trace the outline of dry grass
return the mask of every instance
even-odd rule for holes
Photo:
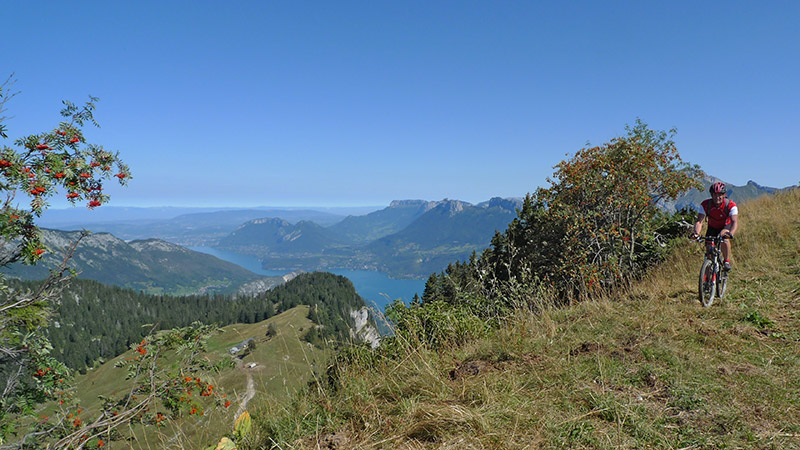
[[[800,209],[800,189],[775,196],[758,199],[742,206],[740,231],[734,245],[734,267],[726,297],[705,310],[696,299],[696,279],[703,250],[691,242],[679,245],[665,263],[623,294],[561,309],[545,309],[537,313],[522,312],[491,336],[435,352],[409,343],[402,359],[340,366],[337,391],[306,391],[284,412],[261,411],[257,421],[262,427],[248,445],[287,448],[475,448],[800,448],[800,231],[800,220],[792,212]]]

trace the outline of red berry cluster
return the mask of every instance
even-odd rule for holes
[[[147,350],[143,347],[146,345],[146,339],[143,339],[139,346],[134,350],[139,353],[140,353],[141,356],[143,356],[147,354]]]

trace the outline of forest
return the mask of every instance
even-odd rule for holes
[[[262,294],[250,297],[215,294],[176,297],[164,295],[152,295],[99,283],[91,280],[73,279],[61,295],[61,299],[55,307],[47,334],[53,346],[53,355],[69,367],[82,372],[96,363],[123,353],[153,330],[160,330],[187,326],[196,321],[223,326],[234,323],[253,323],[265,320],[299,305],[312,306],[308,317],[321,326],[309,336],[317,346],[326,341],[341,342],[349,339],[351,325],[350,311],[359,309],[365,305],[348,278],[324,272],[314,272],[300,275],[287,283]],[[36,288],[36,282],[8,280],[12,291]]]

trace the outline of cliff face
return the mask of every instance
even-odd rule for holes
[[[380,335],[377,329],[370,323],[369,316],[369,310],[366,306],[358,310],[352,310],[350,314],[351,318],[353,318],[355,325],[355,330],[351,330],[351,336],[354,338],[370,344],[371,348],[376,349],[380,344]]]

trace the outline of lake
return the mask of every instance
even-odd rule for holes
[[[408,304],[416,293],[421,297],[423,293],[426,279],[394,279],[381,272],[364,270],[334,269],[326,269],[327,272],[346,277],[351,280],[356,290],[368,303],[373,302],[381,312],[389,302],[399,298]],[[188,247],[193,250],[211,255],[221,259],[238,265],[257,274],[268,276],[280,276],[285,275],[287,271],[264,270],[256,257],[217,249],[209,247]]]

